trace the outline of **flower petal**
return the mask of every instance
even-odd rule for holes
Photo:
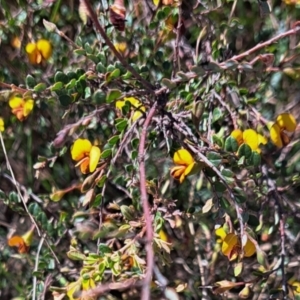
[[[115,106],[117,109],[122,110],[123,106],[125,105],[125,101],[123,100],[118,100],[117,102],[116,100]]]
[[[34,106],[34,101],[31,99],[27,100],[26,99],[24,106],[24,111],[23,113],[24,117],[28,116],[29,114],[32,110]]]
[[[89,167],[89,171],[92,172],[95,170],[99,161],[101,154],[100,148],[96,146],[92,146],[90,153]]]
[[[179,165],[181,166],[176,166],[171,169],[170,173],[173,178],[177,180],[180,180],[181,175],[183,174],[186,168],[185,166]]]
[[[223,227],[221,227],[215,230],[215,234],[221,238],[222,240],[223,241],[227,235],[227,234]]]
[[[23,98],[17,96],[13,96],[15,97],[10,98],[9,102],[9,106],[13,109],[23,107],[24,103],[25,105],[25,100],[24,102]]]
[[[90,141],[86,139],[77,139],[74,143],[71,149],[71,155],[73,160],[78,161],[82,159],[86,156],[89,156],[90,150],[91,152],[92,145]]]
[[[37,41],[37,48],[41,54],[44,59],[47,60],[51,57],[52,53],[52,48],[51,44],[48,40],[44,39],[41,39]]]
[[[222,250],[221,250],[223,254],[229,258],[230,258],[231,254],[232,254],[232,250],[239,244],[238,236],[232,233],[228,233],[230,234],[227,234],[222,244]]]
[[[248,129],[243,132],[243,139],[245,144],[249,145],[251,149],[256,151],[258,148],[258,134],[252,129]]]
[[[293,287],[294,294],[299,295],[300,293],[300,282],[295,281],[295,282],[292,283],[292,287]]]
[[[258,138],[258,143],[259,145],[262,144],[264,145],[267,144],[267,138],[260,134],[257,134]]]
[[[137,111],[134,112],[132,116],[132,121],[134,122],[138,119],[143,115],[142,112],[141,112],[137,110]]]
[[[253,242],[248,238],[246,244],[243,249],[244,251],[244,256],[246,257],[250,257],[254,254],[256,253],[256,248]]]
[[[281,137],[281,132],[280,127],[276,124],[278,123],[275,123],[271,126],[270,131],[270,138],[273,143],[279,148],[281,148],[283,147],[283,143]]]
[[[279,127],[280,129],[289,131],[290,132],[294,132],[297,126],[297,123],[295,119],[292,114],[288,113],[284,113],[279,115],[278,116],[276,119],[276,123]]]
[[[185,149],[181,149],[177,151],[174,154],[173,158],[173,162],[178,165],[183,165],[187,166],[195,162],[194,161],[194,160],[190,153],[190,152]]]
[[[195,165],[195,162],[193,162],[193,163],[187,166],[184,173],[185,175],[186,176],[192,173],[193,169]]]
[[[5,129],[4,125],[4,121],[3,118],[0,117],[0,130],[2,133]]]
[[[90,160],[88,156],[85,157],[85,158],[80,161],[80,169],[83,174],[85,174],[89,173],[89,168]]]
[[[35,43],[28,43],[25,48],[25,50],[27,53],[28,58],[31,64],[36,64],[37,62],[37,57],[39,52]]]
[[[238,145],[241,145],[243,142],[243,133],[240,129],[236,129],[231,132],[231,136],[237,141]]]
[[[12,236],[8,241],[8,245],[11,247],[18,247],[18,251],[20,254],[27,253],[29,249],[29,245],[28,247],[25,242],[21,236]]]

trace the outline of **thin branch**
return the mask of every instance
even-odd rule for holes
[[[288,299],[288,294],[287,281],[285,271],[285,259],[286,255],[285,246],[285,225],[283,208],[282,208],[280,196],[277,189],[276,183],[269,176],[268,171],[266,166],[264,165],[262,168],[262,172],[269,188],[269,193],[271,196],[272,194],[275,201],[279,216],[279,227],[281,246],[281,252],[280,257],[281,255],[280,267],[282,275],[282,285],[283,299]]]
[[[236,55],[232,57],[226,61],[218,65],[221,67],[226,67],[226,62],[232,60],[240,60],[261,49],[272,44],[281,39],[290,35],[292,35],[298,33],[300,30],[300,26],[298,27],[296,27],[278,35],[265,42],[260,43],[255,46],[252,48],[238,55]]]
[[[146,226],[146,242],[147,264],[147,269],[142,289],[142,293],[141,300],[150,300],[150,287],[153,269],[154,263],[154,254],[152,246],[153,234],[152,221],[148,199],[146,185],[145,159],[145,147],[147,132],[148,127],[154,115],[156,110],[157,104],[155,103],[150,110],[147,116],[142,129],[139,146],[138,154],[139,158],[140,184],[140,188],[141,198],[145,220]]]
[[[40,252],[42,248],[42,246],[45,240],[46,235],[44,234],[41,238],[41,239],[38,246],[37,252],[35,258],[35,265],[33,273],[38,271],[39,262],[39,258]],[[36,293],[37,277],[35,274],[33,277],[33,287],[32,300],[36,300]]]
[[[86,299],[95,298],[96,298],[101,295],[112,290],[118,290],[118,291],[127,289],[142,285],[140,281],[136,282],[136,278],[130,278],[130,279],[122,281],[123,282],[114,282],[106,284],[101,284],[94,288],[82,293],[82,300],[86,295]]]
[[[130,65],[127,62],[124,58],[118,51],[113,44],[109,38],[100,24],[96,15],[91,5],[88,0],[83,0],[85,3],[89,14],[96,28],[101,35],[105,42],[114,54],[127,70],[131,72],[140,82],[144,87],[147,90],[152,94],[154,93],[155,88],[146,80]]]
[[[40,204],[44,202],[44,201],[32,192],[28,192],[25,186],[22,185],[7,174],[3,173],[0,174],[0,175],[7,179],[12,183],[15,185],[16,185],[22,190],[24,194],[27,194],[34,200],[38,203],[40,203]]]
[[[182,15],[181,2],[178,7],[178,22],[176,32],[176,38],[174,48],[173,68],[172,74],[172,78],[175,77],[176,70],[180,71],[181,67],[180,66],[180,62],[178,54],[179,54],[179,41],[181,36],[182,26],[183,26],[182,21]]]

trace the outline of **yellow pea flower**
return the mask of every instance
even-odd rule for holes
[[[288,135],[284,132],[289,132],[291,133],[295,131],[297,126],[297,123],[295,119],[292,114],[286,113],[284,113],[277,116],[275,123],[273,123],[270,129],[270,137],[273,143],[279,148],[281,148],[289,143],[290,139]]]
[[[261,135],[256,132],[256,131],[252,129],[248,129],[244,131],[244,132],[239,129],[237,129],[232,131],[231,136],[236,139],[237,142],[239,146],[243,144],[246,144],[253,150],[251,151],[255,151],[259,153],[261,152],[261,149],[258,147],[262,144],[266,144],[267,143],[267,139]]]
[[[89,172],[93,172],[96,168],[100,158],[101,154],[100,148],[96,146],[92,146],[91,142],[89,140],[85,139],[77,139],[74,143],[71,149],[71,153],[72,159],[78,162],[75,166],[80,166],[80,169],[83,174],[87,174]]]
[[[283,2],[287,5],[291,5],[300,4],[300,0],[283,0]]]
[[[33,109],[34,105],[34,101],[31,99],[24,100],[24,99],[18,96],[13,96],[9,101],[9,106],[11,107],[12,111],[13,114],[21,121],[23,121],[30,113]]]
[[[236,259],[242,252],[241,245],[239,237],[236,234],[232,233],[228,233],[228,235],[222,227],[220,228],[219,228],[215,231],[216,235],[220,237],[222,244],[221,250],[224,255],[231,261]],[[253,242],[248,238],[246,244],[243,248],[243,251],[244,257],[250,257],[256,252],[256,248]]]
[[[40,39],[35,43],[29,43],[27,44],[25,49],[29,60],[31,64],[39,64],[43,61],[47,60],[51,57],[52,53],[52,48],[51,44],[48,40],[44,39]]]
[[[8,240],[8,245],[11,247],[17,247],[20,254],[27,253],[29,250],[30,246],[32,243],[34,232],[34,225],[30,230],[25,233],[24,235],[20,236],[17,235],[12,237]]]
[[[120,110],[125,106],[126,101],[130,102],[131,106],[132,107],[134,111],[131,118],[133,122],[140,118],[146,110],[146,109],[138,99],[133,97],[125,97],[124,99],[116,101],[116,108]]]
[[[173,161],[176,166],[171,169],[171,176],[176,179],[180,181],[181,184],[184,180],[186,176],[191,175],[194,170],[194,168],[196,163],[195,161],[189,152],[185,149],[180,149],[174,153],[173,160]]]
[[[4,121],[3,118],[0,117],[0,132],[3,132],[5,129],[4,125]]]
[[[115,44],[114,45],[114,46],[118,52],[121,52],[119,53],[124,54],[126,52],[127,48],[127,43],[125,42],[120,42]]]
[[[300,282],[296,281],[295,281],[290,285],[292,285],[294,294],[296,295],[300,295]]]

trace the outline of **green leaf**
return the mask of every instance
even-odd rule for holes
[[[231,136],[228,136],[225,141],[225,150],[229,152],[236,152],[238,149],[238,143],[236,139]]]
[[[63,85],[63,83],[61,82],[57,82],[51,86],[50,89],[52,91],[57,91],[62,89]]]
[[[45,28],[48,32],[55,32],[57,30],[57,26],[55,24],[44,19],[43,20],[43,24]]]
[[[105,149],[101,154],[101,159],[105,159],[111,156],[112,153],[111,149]]]
[[[222,208],[226,210],[227,209],[231,207],[231,205],[227,199],[223,197],[221,197],[220,200],[220,204]]]
[[[65,88],[67,89],[71,89],[75,87],[76,85],[77,80],[74,78],[73,79],[72,78],[68,84],[66,84]]]
[[[109,103],[110,103],[115,100],[121,97],[122,93],[120,90],[114,89],[113,89],[109,90],[109,91],[106,98],[106,102]]]
[[[233,192],[235,199],[236,202],[239,203],[243,203],[247,201],[245,200],[247,200],[243,190],[238,187],[234,187]]]
[[[72,103],[72,99],[69,95],[65,94],[60,96],[59,95],[59,100],[61,105],[63,106],[67,106],[71,104]]]
[[[87,58],[94,62],[96,65],[99,61],[99,60],[97,56],[93,54],[87,54]]]
[[[124,131],[124,130],[127,126],[128,125],[128,121],[124,119],[121,119],[115,126],[117,130],[117,131],[121,132]]]
[[[67,84],[69,81],[69,79],[67,75],[60,71],[56,72],[56,73],[54,77],[54,81],[57,82],[64,82],[62,83]]]
[[[47,87],[45,83],[41,83],[37,84],[36,86],[34,86],[33,90],[38,93],[39,92],[40,92],[44,91]]]
[[[77,49],[73,51],[76,55],[86,55],[86,51],[83,49]]]
[[[77,250],[75,249],[73,249],[67,252],[67,256],[72,260],[74,260],[78,261],[82,260],[82,261],[86,259],[86,256]]]
[[[219,147],[223,148],[224,143],[223,139],[218,136],[219,135],[214,134],[212,137],[213,143],[218,145]]]
[[[99,181],[98,180],[97,186],[101,188],[102,187],[103,187],[105,182],[107,178],[106,174],[105,176],[104,174]]]
[[[214,185],[214,187],[216,191],[217,192],[224,193],[222,192],[226,191],[226,186],[221,182],[217,181],[213,183]]]
[[[175,88],[177,85],[177,84],[173,82],[169,79],[165,78],[164,77],[161,81],[162,85],[166,86],[167,88],[171,90]]]
[[[252,166],[258,167],[261,163],[261,156],[258,152],[254,151],[253,151],[251,156],[249,160],[249,164],[254,165]]]
[[[220,108],[216,107],[217,108],[214,108],[213,112],[213,116],[212,121],[213,123],[219,120],[220,120],[223,115],[223,114]]]
[[[249,145],[245,144],[243,144],[239,147],[238,152],[238,156],[240,157],[244,156],[246,159],[251,157],[252,153],[252,150]]]
[[[240,262],[236,264],[234,268],[234,276],[237,277],[240,275],[243,269],[243,262]]]
[[[217,166],[222,162],[222,158],[220,154],[216,152],[209,152],[207,156],[208,160],[215,166]]]
[[[234,173],[229,169],[223,169],[221,172],[222,175],[226,177],[234,177]]]
[[[28,88],[32,88],[36,85],[36,81],[34,77],[31,75],[27,75],[26,80],[26,85]]]
[[[108,82],[112,81],[114,79],[119,77],[120,75],[120,70],[118,69],[114,69],[113,71],[106,74],[105,77],[105,81]]]
[[[118,143],[119,139],[120,139],[119,135],[116,135],[112,137],[108,140],[108,143],[111,147]]]

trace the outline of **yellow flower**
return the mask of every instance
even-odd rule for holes
[[[297,126],[297,123],[295,119],[292,114],[286,113],[284,113],[277,116],[275,123],[273,123],[270,129],[270,137],[273,143],[279,148],[281,148],[289,143],[290,139],[288,135],[284,132],[289,132],[291,133],[295,131]]]
[[[31,64],[40,64],[43,60],[45,61],[49,59],[51,57],[52,53],[52,47],[49,41],[45,39],[41,39],[36,42],[38,43],[29,43],[27,44],[25,49],[27,53],[28,58]]]
[[[125,42],[121,42],[114,44],[114,45],[117,51],[121,53],[122,54],[124,54],[127,48],[127,43]]]
[[[34,231],[35,228],[33,227],[28,231],[24,234],[25,235],[19,236],[18,235],[11,237],[8,241],[8,245],[11,247],[18,247],[18,251],[20,254],[27,253],[29,250],[29,248],[32,243]]]
[[[89,172],[93,172],[95,170],[100,158],[101,154],[100,148],[96,146],[92,146],[91,142],[89,140],[85,139],[77,139],[74,143],[71,149],[71,153],[72,159],[78,162],[76,166],[80,166],[80,169],[83,174],[85,174]]]
[[[296,281],[295,281],[290,285],[292,285],[294,294],[296,295],[300,295],[300,282]]]
[[[12,109],[12,113],[21,121],[23,121],[29,114],[33,109],[34,105],[34,101],[31,99],[24,100],[23,98],[17,96],[13,96],[9,101],[9,105]]]
[[[222,244],[221,250],[224,255],[227,256],[230,261],[235,260],[238,256],[242,254],[241,244],[239,238],[236,234],[232,233],[227,234],[223,228],[222,226],[221,228],[219,228],[215,231],[216,235],[220,237]],[[244,257],[250,257],[256,252],[256,248],[253,242],[248,238],[246,244],[243,249],[243,253]]]
[[[134,110],[134,111],[131,118],[132,118],[132,121],[135,121],[141,117],[146,110],[146,109],[141,103],[139,100],[133,97],[126,97],[122,100],[120,100],[116,101],[116,109],[117,107],[120,111],[125,105],[126,101],[130,102],[131,106]]]
[[[194,171],[195,162],[193,158],[189,152],[185,149],[180,149],[174,153],[173,160],[173,161],[176,166],[171,169],[171,176],[176,179],[180,181],[181,184],[184,180],[186,176],[191,175],[192,171]]]
[[[283,3],[284,1],[286,5],[291,5],[300,4],[300,0],[283,0]]]
[[[4,125],[4,121],[3,118],[0,117],[0,132],[3,132],[5,129]]]
[[[261,135],[256,132],[256,131],[252,129],[248,129],[243,132],[239,129],[237,129],[232,131],[231,136],[236,139],[237,142],[239,146],[243,144],[247,144],[252,150],[253,151],[255,151],[259,153],[261,152],[261,149],[258,147],[262,144],[266,144],[267,143],[267,139]]]

